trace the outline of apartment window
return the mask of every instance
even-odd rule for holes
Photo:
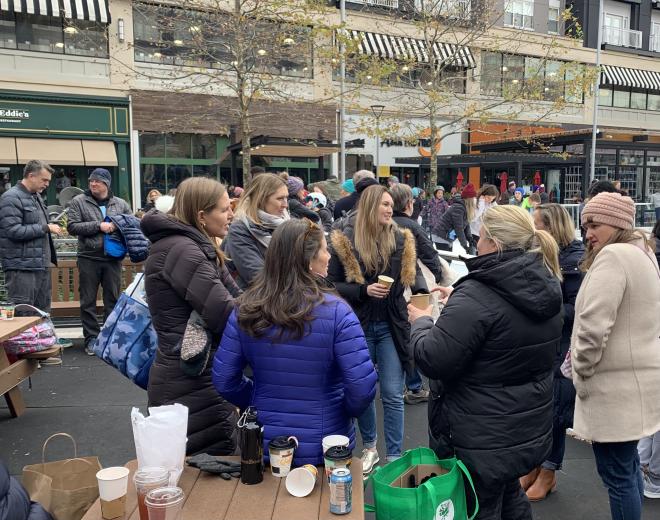
[[[621,108],[630,108],[630,90],[625,87],[615,87],[613,94],[613,106]]]
[[[517,55],[504,55],[503,58],[502,70],[503,90],[504,95],[517,93],[523,88],[525,71],[525,57]]]
[[[549,0],[548,23],[548,32],[554,34],[559,34],[560,24],[560,11],[561,9],[560,0]]]
[[[15,20],[13,13],[6,11],[0,11],[0,47],[15,49],[16,47]]]
[[[545,64],[545,79],[543,91],[544,91],[544,99],[549,100],[558,99],[564,95],[564,86],[565,78],[561,71],[562,65],[560,61],[548,60]]]
[[[601,106],[612,106],[613,98],[613,90],[611,86],[601,86],[599,90],[599,95],[598,104]]]
[[[660,91],[640,89],[636,88],[631,89],[626,87],[615,87],[608,85],[605,86],[601,85],[599,92],[599,106],[613,106],[619,108],[627,108],[641,110],[660,111]]]
[[[647,91],[644,89],[632,89],[631,94],[630,104],[630,108],[635,109],[642,110],[646,110],[647,106]]]
[[[482,52],[482,67],[480,80],[481,88],[481,93],[484,95],[500,96],[502,92],[502,62],[503,56],[501,53],[487,52]]]
[[[660,111],[660,91],[649,91],[647,98],[647,110]]]
[[[504,19],[504,25],[515,28],[533,30],[533,18],[534,4],[533,0],[506,0]]]

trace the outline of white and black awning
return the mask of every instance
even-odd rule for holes
[[[375,56],[387,59],[398,59],[423,63],[429,63],[428,47],[425,41],[412,38],[361,31],[350,30],[351,37],[358,42],[358,52],[361,54]],[[459,67],[470,68],[476,67],[475,60],[469,48],[449,43],[434,42],[432,47],[435,61]]]
[[[660,72],[626,68],[617,66],[603,65],[602,76],[602,83],[617,86],[656,90],[660,90]]]
[[[0,0],[0,10],[5,11],[26,14],[30,14],[46,16],[62,16],[68,19],[74,19],[90,21],[96,21],[102,23],[110,23],[111,20],[109,11],[108,0]]]

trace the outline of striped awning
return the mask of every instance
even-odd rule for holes
[[[660,72],[626,68],[617,66],[603,65],[602,78],[602,83],[617,86],[656,90],[660,90]]]
[[[0,0],[0,10],[19,13],[49,16],[62,16],[68,19],[74,19],[92,21],[97,21],[103,23],[110,23],[111,20],[108,5],[108,0]]]
[[[425,41],[412,38],[361,31],[350,30],[351,35],[358,43],[358,53],[366,55],[371,55],[388,59],[399,59],[424,63],[430,62]],[[476,67],[475,60],[469,48],[448,43],[434,42],[432,47],[435,60],[444,64],[448,64],[459,67],[472,68]]]

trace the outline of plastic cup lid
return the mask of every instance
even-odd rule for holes
[[[351,450],[347,447],[343,446],[331,446],[324,454],[324,458],[331,460],[342,460],[351,458],[352,454]]]
[[[284,436],[279,436],[272,439],[269,443],[269,448],[276,449],[281,449],[296,448],[297,444],[294,437],[288,436],[290,437]]]
[[[163,481],[169,479],[169,471],[162,467],[145,467],[137,470],[134,475],[134,482],[138,484],[149,484]]]
[[[150,507],[161,507],[163,508],[172,506],[184,501],[185,495],[182,489],[178,487],[162,487],[149,491],[146,496],[145,504]]]

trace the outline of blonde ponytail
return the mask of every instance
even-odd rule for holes
[[[540,253],[543,257],[544,264],[552,274],[561,280],[562,278],[558,257],[559,248],[554,238],[547,231],[535,229],[534,223],[529,213],[519,207],[510,205],[499,205],[488,208],[484,213],[482,219],[482,235],[493,241],[500,252],[504,250],[521,250],[531,253]]]

